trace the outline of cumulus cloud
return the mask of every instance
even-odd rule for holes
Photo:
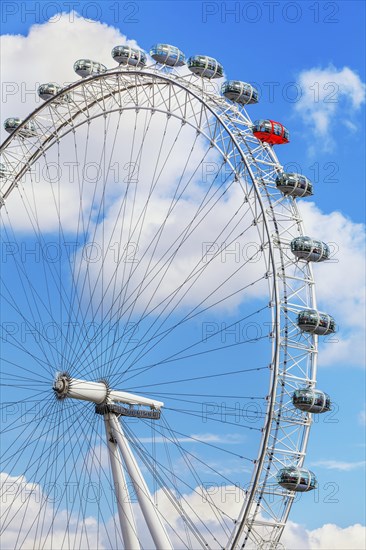
[[[360,128],[360,124],[356,122],[356,116],[359,109],[365,101],[365,85],[361,80],[358,74],[349,67],[338,68],[332,65],[325,68],[312,68],[301,72],[297,78],[302,91],[302,96],[294,107],[296,111],[303,120],[305,124],[313,130],[312,139],[317,138],[317,146],[321,146],[324,150],[329,151],[333,149],[335,141],[333,135],[335,127],[337,121],[345,125],[351,132]]]
[[[15,548],[21,548],[25,550],[30,550],[34,548],[64,548],[68,544],[74,547],[89,548],[91,539],[100,542],[97,548],[105,549],[100,537],[100,530],[102,526],[98,526],[98,520],[91,516],[81,516],[71,510],[67,510],[51,503],[47,495],[39,484],[30,482],[23,476],[11,476],[5,473],[0,473],[0,490],[2,527],[1,532],[2,548],[9,550]],[[64,526],[68,526],[67,535]]]
[[[356,524],[343,528],[333,524],[326,524],[319,528],[312,530],[307,530],[301,525],[289,521],[285,529],[282,541],[289,550],[327,550],[331,549],[338,550],[364,550],[366,539],[366,527],[360,524]]]
[[[232,525],[229,520],[227,525],[220,524],[217,517],[217,510],[225,509],[226,518],[235,518],[240,513],[243,497],[243,493],[238,487],[232,486],[213,487],[204,489],[197,487],[194,492],[185,494],[179,505],[190,518],[195,526],[200,530],[210,549],[217,549],[225,547]],[[307,530],[304,526],[288,520],[279,548],[286,548],[290,550],[351,550],[364,550],[366,527],[360,524],[356,524],[342,528],[334,524],[326,524],[314,530]],[[159,509],[163,516],[169,519],[169,534],[174,548],[178,550],[185,548],[184,542],[186,535],[185,527],[179,508],[175,509],[163,493],[159,494]],[[141,514],[135,507],[137,515],[137,525],[143,537],[143,542],[151,542],[146,532]],[[249,550],[258,550],[258,544],[248,539],[246,546]],[[207,526],[203,527],[202,522]],[[261,519],[260,514],[257,519]]]
[[[82,527],[80,517],[77,517],[77,506],[73,512],[54,507],[43,494],[40,485],[28,481],[23,477],[12,477],[2,472],[1,481],[2,512],[7,529],[2,541],[5,549],[15,548],[52,547],[62,548],[67,546],[65,541],[88,548],[91,540],[98,541],[98,548],[110,548],[113,543],[115,526],[118,522],[117,515],[106,518],[105,514],[102,523],[91,515],[83,518]],[[170,538],[176,550],[186,548],[188,539],[195,548],[201,545],[198,541],[205,541],[208,548],[217,549],[224,547],[233,528],[233,522],[240,512],[244,496],[243,492],[238,486],[222,485],[198,487],[177,499],[174,505],[163,489],[158,490],[154,497],[155,501],[159,503],[159,513],[165,519]],[[366,529],[363,525],[357,524],[342,528],[334,524],[326,524],[314,530],[308,530],[302,525],[288,521],[283,536],[281,544],[290,550],[350,550],[360,550],[364,548]],[[153,545],[140,509],[134,498],[133,506],[140,542],[144,548],[149,548]],[[257,544],[249,540],[246,547],[251,550],[257,549]],[[193,530],[187,540],[187,533],[188,524]]]
[[[117,29],[100,22],[88,20],[75,13],[67,14],[65,13],[44,24],[31,26],[27,36],[15,35],[2,35],[0,40],[2,56],[2,60],[0,72],[2,84],[2,119],[12,116],[25,117],[36,107],[44,103],[37,95],[38,84],[49,82],[55,82],[61,85],[72,82],[79,78],[73,70],[73,64],[77,59],[88,58],[101,62],[110,68],[117,65],[110,55],[113,46],[126,44],[136,47],[136,40],[130,40]],[[2,140],[7,136],[1,124]]]

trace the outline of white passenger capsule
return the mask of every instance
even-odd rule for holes
[[[319,335],[325,335],[333,333],[336,331],[336,326],[335,321],[329,314],[320,312],[316,310],[304,310],[298,313],[297,319],[297,323],[300,329],[304,332],[311,333]]]
[[[321,241],[313,239],[309,237],[305,236],[297,237],[291,241],[291,250],[294,255],[299,259],[305,260],[309,262],[320,262],[329,259],[330,253],[330,249],[327,244]]]
[[[308,470],[301,468],[291,467],[287,467],[282,469],[278,472],[277,479],[278,484],[286,489],[291,491],[302,492],[306,492],[315,489],[317,486],[317,481],[314,473]]]
[[[98,62],[93,61],[89,59],[79,59],[74,64],[74,70],[78,75],[82,77],[86,77],[103,73],[107,71],[107,67]]]
[[[41,84],[38,88],[38,94],[41,99],[45,101],[52,98],[58,94],[61,91],[62,87],[54,83],[44,83],[46,84]]]
[[[24,126],[23,125],[17,134],[21,137],[27,138],[36,136],[37,134],[35,125],[33,121],[28,121]],[[8,133],[12,133],[23,124],[23,120],[17,117],[12,117],[4,120],[4,128]]]
[[[285,195],[289,195],[295,197],[305,197],[313,195],[313,185],[308,178],[300,174],[294,173],[283,173],[276,178],[276,185],[279,190]]]
[[[54,98],[59,95],[62,90],[62,87],[55,83],[50,82],[50,83],[41,84],[38,89],[38,94],[41,99],[45,101]],[[62,103],[66,102],[70,100],[70,93],[65,93],[58,97],[57,98],[57,103]]]
[[[111,53],[112,57],[115,61],[121,65],[137,67],[141,68],[146,65],[146,54],[142,50],[126,45],[118,45],[113,48]]]
[[[189,70],[200,77],[209,79],[222,77],[224,72],[223,66],[215,59],[207,56],[197,55],[189,58],[188,62],[187,62]]]
[[[329,395],[317,389],[309,388],[299,388],[293,393],[292,400],[294,406],[301,411],[318,414],[330,411],[331,407],[331,403]]]
[[[228,99],[232,101],[243,105],[248,104],[254,104],[258,102],[259,96],[258,91],[250,84],[244,82],[231,80],[224,82],[221,89],[223,95]]]
[[[9,133],[11,133],[15,131],[21,124],[23,120],[17,117],[10,117],[5,120],[3,126],[4,124],[4,129]]]
[[[158,63],[172,67],[183,66],[186,61],[184,53],[176,47],[168,44],[157,44],[152,46],[150,52],[150,56]]]

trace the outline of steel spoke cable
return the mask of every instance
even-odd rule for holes
[[[178,499],[177,505],[179,508],[179,514],[184,523],[185,533],[186,538],[188,542],[188,547],[192,549],[192,544],[189,530],[189,526],[185,516],[184,511],[183,505],[180,493],[178,486],[178,482],[171,454],[169,450],[169,446],[164,438],[164,447],[165,453],[168,459],[168,466],[171,473],[171,478],[173,487],[173,491],[174,497],[177,502]],[[151,435],[153,439],[153,452],[154,460],[152,466],[154,469],[153,478],[155,482],[156,475],[156,465],[157,455],[155,449],[156,445],[156,441],[155,432],[153,426],[151,426]],[[157,480],[154,487],[154,494],[157,494]],[[158,504],[156,501],[156,505]]]
[[[155,244],[149,260],[145,269],[145,273],[141,278],[141,283],[134,292],[137,290],[137,295],[131,308],[125,324],[125,326],[128,326],[134,311],[135,304],[137,304],[144,281],[150,271],[150,267],[154,257],[155,252],[159,244],[167,220],[174,207],[173,203],[176,194],[184,175],[187,165],[195,144],[194,142],[190,151],[182,173],[177,184],[177,188],[172,199],[167,213],[163,222],[150,242],[150,243],[143,255],[144,256],[155,239]],[[144,315],[151,301],[155,295],[155,291],[153,295],[149,301],[140,317],[140,320],[144,318]],[[115,352],[114,355],[118,354],[120,345],[114,345]],[[141,224],[139,235],[137,239],[137,243],[140,241],[142,226]],[[119,344],[123,341],[125,330],[120,337]],[[168,154],[167,159],[171,154],[174,143]],[[147,211],[147,202],[144,214],[144,219]],[[138,326],[140,321],[138,321],[134,326]]]
[[[125,193],[120,205],[119,210],[118,216],[116,217],[115,224],[116,228],[118,220],[120,217],[124,220],[124,214],[121,214],[123,208],[125,208],[129,186],[128,184]],[[84,319],[88,314],[91,306],[91,302],[94,297],[94,293],[97,288],[97,285],[101,271],[103,270],[103,265],[100,270],[97,278],[95,283],[93,291],[89,299],[89,305],[86,309],[84,315]],[[106,293],[103,291],[103,295],[100,303],[98,307],[92,317],[92,323],[94,323],[101,303]],[[122,238],[123,222],[121,228],[120,241]],[[117,136],[117,132],[119,129],[119,122],[116,131],[115,140]],[[113,231],[110,238],[110,243],[113,236]],[[94,230],[96,233],[97,226],[96,224]],[[101,324],[98,330],[103,326]],[[80,356],[80,352],[76,354]],[[111,165],[111,159],[109,163]],[[112,281],[112,277],[110,283],[110,285]],[[91,343],[88,347],[90,348]],[[93,340],[96,338],[94,336]],[[112,160],[112,155],[111,158]]]
[[[172,262],[184,243],[190,235],[188,232],[192,225],[195,215],[185,229],[184,228],[171,246],[167,250],[163,255],[161,259],[157,262],[156,266],[158,266],[161,261],[166,255],[173,246],[177,243],[179,238],[183,237],[179,245],[175,247],[173,252],[150,281],[146,287],[147,288],[152,282],[164,267],[169,266]],[[200,223],[202,223],[203,219],[198,223],[197,223],[194,229],[196,229]],[[131,305],[129,307],[124,313],[131,309]],[[135,303],[138,297],[136,297],[133,303]],[[159,282],[161,285],[163,278]],[[162,302],[157,305],[161,306]],[[166,220],[165,219],[163,223],[164,225]],[[165,276],[166,272],[162,275]],[[208,211],[205,216],[208,215]],[[139,290],[139,296],[141,293]],[[150,269],[150,274],[152,271]],[[223,194],[226,192],[225,190]]]
[[[31,291],[31,296],[34,302],[34,309],[38,314],[38,318],[43,319],[38,308],[38,302],[42,305],[54,323],[57,324],[54,318],[51,310],[52,306],[48,307],[34,285],[32,284],[24,266],[20,266],[18,261],[14,258],[14,262],[18,272],[19,279],[23,288],[23,292],[27,300],[29,309],[32,314],[34,323],[36,323],[33,313],[33,309],[30,305],[29,299],[29,295],[26,291],[23,283],[23,279],[28,282],[28,287]],[[31,206],[29,202],[27,207],[25,199],[27,195],[20,194],[21,198],[36,238],[36,244],[40,243],[45,245],[44,237],[42,236],[36,210],[31,213]],[[57,279],[57,274],[53,273],[55,268],[49,270],[54,283]],[[17,242],[16,235],[10,219],[9,220],[9,226],[14,236],[15,242]],[[64,304],[63,297],[67,295],[63,286],[62,286],[63,291],[60,295],[62,301]],[[48,279],[45,275],[45,286],[48,290]],[[8,231],[4,221],[4,230],[7,237],[8,235]],[[31,176],[31,187],[34,193],[33,181]],[[45,259],[42,263],[42,267],[45,268]],[[47,262],[47,265],[53,265],[53,262]],[[48,292],[48,299],[49,297],[49,290]]]
[[[85,240],[87,233],[85,229],[86,223],[87,223],[84,218],[84,209],[82,200],[85,183],[85,179],[80,177],[80,166],[85,166],[86,164],[87,153],[89,144],[90,134],[90,123],[87,126],[87,133],[85,141],[84,154],[84,160],[83,164],[80,164],[79,159],[79,154],[76,139],[76,132],[73,130],[73,151],[75,156],[77,180],[79,195],[79,205],[76,232],[76,243],[78,243],[79,235],[80,230],[82,233],[82,243]],[[79,296],[78,281],[80,270],[75,277],[75,264],[73,269],[70,264],[71,285],[70,298],[70,311],[74,312],[74,301],[77,300],[77,313],[72,316],[78,320],[78,312],[81,307],[81,297]],[[67,330],[66,340],[69,340],[69,333]],[[68,317],[71,317],[70,312]]]
[[[46,360],[40,359],[42,358],[36,356],[24,346],[19,344],[19,343],[12,334],[7,336],[16,342],[11,344],[16,348],[22,351],[34,359],[40,367],[41,367],[46,371],[48,375],[52,374],[52,368],[49,360],[43,347],[39,346],[39,348]],[[5,296],[2,294],[0,294],[1,298],[16,311],[26,324],[29,321],[16,305],[14,299],[11,301]],[[45,340],[44,336],[37,327],[37,325],[31,328],[35,330],[34,331],[39,337],[39,342]],[[49,346],[57,351],[57,349],[49,339],[46,341]],[[10,296],[10,291],[6,288]]]
[[[14,260],[23,289],[24,294],[28,303],[28,307],[32,314],[34,324],[32,325],[15,303],[15,299],[8,287],[4,281],[1,282],[11,298],[9,301],[4,295],[3,297],[12,308],[17,311],[19,315],[23,318],[25,323],[29,324],[34,332],[38,334],[40,343],[46,340],[38,327],[37,329],[37,321],[33,314],[33,309],[30,305],[29,300],[29,293],[27,293],[24,287],[23,280],[24,280],[28,283],[28,287],[31,291],[31,295],[34,301],[34,307],[39,319],[43,319],[38,307],[39,302],[46,310],[50,316],[54,324],[58,326],[57,321],[52,317],[52,313],[48,309],[45,303],[37,290],[31,282],[23,266],[21,270],[18,261]],[[47,343],[48,347],[59,353],[58,349],[48,338]],[[40,348],[44,356],[48,358],[48,355],[45,349],[40,344]],[[60,295],[62,302],[62,292]],[[6,226],[4,231],[7,232]],[[22,276],[19,276],[21,272]],[[47,360],[46,364],[48,364]]]
[[[38,423],[34,420],[28,424],[35,426],[30,434],[26,439],[26,443],[22,442],[22,449],[23,451],[28,447],[34,446],[37,443],[43,440],[48,434],[52,434],[53,427],[48,427],[47,431],[43,431],[35,436],[36,432],[38,428]],[[12,460],[16,457],[16,462],[12,462],[12,466],[15,467],[17,463],[22,457],[18,455],[16,449],[8,458],[4,452],[4,460],[6,457],[8,461]],[[53,396],[46,400],[46,404],[43,405],[43,409],[45,412],[44,417],[48,416],[49,409],[53,404],[54,399]],[[11,451],[13,446],[19,442],[15,441],[12,446],[8,448],[8,451]],[[35,463],[30,463],[27,468],[29,471],[31,467],[35,465]],[[46,430],[46,423],[44,423],[43,430]],[[54,417],[60,421],[60,420],[56,414]]]
[[[153,241],[153,239],[150,243],[150,245],[146,248],[148,249],[144,252],[144,256],[151,245]],[[174,252],[172,257],[174,257],[177,252],[177,250],[174,251],[176,252]],[[174,244],[170,246],[169,249],[173,247],[172,246],[175,244],[173,243]],[[177,239],[174,241],[177,242]],[[185,229],[183,232],[183,234],[185,230],[186,231]],[[182,233],[181,234],[182,236]]]
[[[34,381],[35,379],[38,383],[43,384],[48,384],[49,382],[49,378],[50,378],[49,374],[45,375],[41,372],[36,373],[30,369],[25,367],[23,364],[15,362],[14,360],[10,360],[4,357],[3,359],[2,357],[2,362],[9,365],[14,367],[18,370],[20,370],[29,373],[30,376],[28,378],[29,381]],[[5,371],[1,371],[0,376],[5,373]],[[15,374],[13,370],[11,375],[15,376]],[[39,379],[34,376],[40,377]]]
[[[208,267],[206,263],[202,268],[200,268],[199,272],[194,274],[196,277],[180,299],[179,301],[169,313],[168,315],[161,324],[157,331],[160,330],[161,326],[165,323],[167,318],[171,315],[182,300],[195,283],[200,275],[201,275],[203,270]],[[206,301],[208,297],[210,297],[219,289],[224,285],[241,269],[245,266],[247,262],[248,262],[253,258],[250,258],[236,270],[228,277],[207,297],[202,300],[194,309],[195,309],[201,305]],[[150,325],[149,330],[161,316],[169,304],[172,300],[174,296],[173,296],[163,310],[158,316],[152,325]],[[182,287],[183,287],[187,280],[173,293],[177,294]],[[190,278],[194,278],[191,275]],[[212,257],[211,261],[214,259]],[[148,346],[149,341],[147,341]]]
[[[70,448],[71,455],[66,458],[62,463],[62,469],[65,475],[65,493],[69,484],[76,483],[71,480],[77,475],[77,492],[80,498],[80,503],[84,499],[80,486],[83,480],[82,475],[86,476],[84,467],[88,462],[84,460],[81,470],[77,470],[77,466],[81,457],[84,453],[88,459],[89,447],[84,450],[86,444],[84,440],[83,444],[78,435],[79,426],[73,422],[72,427],[76,445],[72,445]],[[91,415],[95,415],[88,410],[78,408],[79,412],[79,425],[83,419],[87,424],[89,423],[88,419]],[[76,503],[76,499],[74,498],[71,507],[68,508],[68,525],[72,525],[75,521],[71,519]],[[54,517],[57,517],[58,511],[62,503],[60,499],[59,507],[54,511]],[[71,470],[67,470],[67,465],[71,457],[72,466]],[[69,537],[69,530],[65,531],[63,545],[67,534]],[[94,442],[96,437],[100,437],[96,430],[94,433]],[[84,511],[83,516],[83,525],[84,525],[86,517]],[[78,518],[80,521],[81,506],[78,513]],[[74,540],[78,534],[74,533]],[[84,433],[85,431],[85,425],[83,425]],[[89,425],[93,429],[92,424]],[[80,447],[77,450],[76,446]],[[106,522],[103,519],[105,526]]]
[[[209,306],[195,313],[193,313],[196,308],[195,308],[188,314],[178,322],[167,329],[157,333],[153,336],[149,338],[148,343],[157,338],[161,336],[165,336],[184,323],[191,320],[204,312],[209,310],[213,307],[219,304],[225,300],[244,290],[254,283],[251,283],[245,286],[225,297],[215,302]],[[138,344],[137,342],[135,346],[136,350],[139,347],[144,346],[146,342],[142,340]],[[129,369],[132,371],[143,369],[145,367],[137,367]],[[228,327],[224,328],[216,333],[219,334]],[[262,277],[254,282],[258,282],[264,278]],[[247,318],[256,313],[256,312],[248,315]],[[122,358],[124,354],[121,354],[118,358]],[[240,321],[236,321],[232,326],[238,323]]]
[[[84,298],[84,294],[89,288],[89,297],[91,290],[91,285],[88,266],[88,258],[86,261],[86,265],[85,274],[81,284],[80,279],[82,273],[83,257],[83,250],[85,250],[84,239],[88,239],[89,234],[92,221],[93,208],[97,203],[97,220],[99,219],[103,203],[103,199],[105,192],[105,187],[102,191],[102,196],[96,203],[98,186],[98,178],[95,178],[92,197],[86,224],[83,228],[83,246],[77,272],[75,283],[75,288],[78,292],[80,297],[78,301],[78,306],[76,314],[76,319],[83,318],[82,327],[87,313],[85,313],[84,319],[81,313],[82,309],[82,303]],[[98,166],[100,166],[105,151],[106,143],[106,129],[104,126],[104,136],[103,145],[100,154]],[[88,138],[84,153],[84,162],[83,167],[87,166],[88,150],[89,152],[88,146],[90,142]],[[80,197],[81,208],[83,208],[83,195],[81,192]],[[83,176],[83,181],[82,188],[83,190],[86,173]],[[93,304],[90,300],[89,304],[93,312]],[[77,146],[75,140],[75,151],[77,151]],[[70,307],[73,308],[73,302]],[[75,277],[74,272],[73,275]]]
[[[193,414],[202,416],[202,403],[182,400],[176,400],[179,402],[187,402],[194,405],[201,405],[201,409],[190,409],[186,408],[182,409],[172,406],[164,405],[164,409],[169,410],[175,413],[182,415],[187,414],[191,415]],[[221,412],[210,411],[210,415],[220,415],[220,422],[226,423],[226,416],[238,418],[238,416],[242,416],[238,412],[237,408],[229,407],[225,404],[225,420],[222,419],[223,413]],[[266,412],[250,411],[250,421],[247,422],[249,427],[253,422],[266,417]],[[243,422],[237,422],[242,427],[247,425]],[[229,422],[234,425],[236,423]]]
[[[153,176],[149,196],[151,195],[152,191],[156,184],[154,181],[155,175],[160,158],[160,155],[163,147],[164,137],[166,133],[166,129],[168,121],[167,120],[163,138],[160,146],[159,153],[155,166],[155,171],[153,172]],[[118,299],[124,301],[123,294],[125,295],[127,291],[128,287],[129,277],[125,284],[124,281],[126,265],[127,262],[124,262],[123,277],[122,282],[122,288],[118,295]],[[133,219],[133,210],[136,198],[136,194],[137,186],[135,186],[135,193],[132,205],[132,210],[130,224],[128,231],[128,242],[130,242],[131,230]],[[123,221],[126,216],[123,216]],[[176,140],[179,139],[177,135]],[[112,346],[109,347],[112,349]],[[131,152],[132,155],[132,149]],[[136,130],[136,125],[135,128]]]
[[[32,316],[33,323],[29,323],[29,321],[21,311],[15,300],[14,294],[13,294],[4,280],[1,281],[2,285],[8,296],[5,296],[2,291],[1,294],[2,299],[24,320],[26,325],[28,322],[33,331],[37,333],[41,337],[42,335],[39,328],[37,328],[37,322],[34,314],[33,313],[33,309],[30,305],[30,298],[29,293],[26,292],[24,285],[24,280],[28,282],[29,287],[31,291],[31,296],[34,301],[34,307],[39,318],[41,318],[37,303],[34,294],[37,294],[37,297],[42,305],[47,309],[44,303],[30,282],[29,278],[24,269],[24,267],[20,270],[19,263],[15,260],[15,264],[22,288],[27,304]],[[40,352],[46,360],[43,364],[48,365],[48,355],[42,345],[39,345]],[[21,270],[24,277],[19,276]],[[18,349],[23,347],[17,343]],[[10,334],[11,338],[15,339],[14,335]],[[42,338],[39,339],[43,344]],[[7,231],[5,227],[5,232],[7,235]]]
[[[229,516],[220,509],[219,509],[210,496],[210,506],[211,510],[214,514],[217,522],[225,531],[227,526],[226,523],[226,518]],[[167,421],[166,418],[163,418],[164,429],[168,431],[173,442],[174,443],[179,443],[179,449],[182,454],[179,440],[176,436],[176,434]],[[192,474],[194,469],[194,478],[196,481],[199,480],[199,486],[204,487],[204,484],[199,475],[197,471],[193,466],[189,460],[190,464],[190,470]]]
[[[184,456],[189,455],[191,459],[193,458],[216,474],[230,482],[231,481],[205,462],[204,462],[194,454],[183,448],[172,433],[169,438],[164,432],[163,437],[169,442],[174,444]],[[133,433],[127,428],[127,432],[134,447],[139,453],[140,458],[143,460],[147,468],[151,471],[151,460],[147,460],[146,454],[151,458],[146,446],[141,443],[138,439],[134,437]],[[189,504],[182,493],[180,493],[181,498],[186,501],[186,503],[190,508],[203,527],[211,533],[206,524],[204,524],[199,516]],[[194,472],[195,481],[201,486],[203,485],[201,480],[196,470],[193,466],[190,459],[190,469],[193,475],[193,470]],[[212,502],[211,507],[220,513],[220,517],[224,518],[225,516],[229,517],[225,512]],[[176,476],[182,484],[188,487],[192,492],[197,493],[196,489],[191,485],[186,482],[180,477]],[[158,462],[160,472],[164,471],[170,474],[169,470],[162,462]],[[160,483],[163,490],[165,489],[163,479]],[[158,433],[163,434],[155,425],[154,428]],[[200,531],[194,531],[201,534]]]
[[[206,380],[212,378],[230,376],[234,374],[239,374],[251,372],[255,371],[268,370],[268,365],[263,367],[258,367],[246,369],[242,369],[233,371],[227,371],[229,372],[224,371],[216,374],[209,374],[196,377],[192,377],[183,379],[175,379],[171,381],[159,382],[152,384],[140,385],[136,387],[132,386],[129,387],[128,390],[142,388],[148,388],[165,385],[171,384],[175,384],[185,382],[189,382],[199,380]]]
[[[123,336],[124,335],[121,335],[121,339]],[[117,324],[116,322],[115,324]]]
[[[185,414],[189,416],[198,418],[202,420],[202,411],[190,411],[186,409],[169,408],[166,404],[163,408],[167,411],[178,412]],[[250,431],[256,431],[261,433],[262,429],[240,423],[237,423],[225,420],[225,424],[236,426],[239,429],[246,429]],[[210,421],[222,423],[224,422],[220,419],[218,419],[211,417]]]
[[[8,517],[11,512],[11,508],[5,509],[1,515],[4,519],[3,520],[3,530],[5,530],[10,523],[23,507],[28,500],[23,501],[19,509],[14,511],[10,519],[9,523],[7,523]],[[32,460],[35,452],[35,447],[33,449],[27,463],[26,470],[30,470]],[[41,427],[41,432],[40,441],[44,434],[46,429],[46,422]],[[34,427],[34,430],[30,434],[28,440],[32,439],[34,434],[37,429],[39,429],[38,425]],[[15,467],[17,463],[20,459],[19,453],[17,453],[17,460],[11,464]],[[18,479],[23,476],[18,476],[8,489],[8,490],[15,484],[16,484]],[[46,439],[43,444],[43,449],[45,448]],[[18,534],[18,538],[20,537],[21,529]],[[22,448],[24,449],[24,445]],[[33,465],[35,462],[33,461]]]
[[[75,290],[74,295],[78,297],[78,305],[75,319],[79,320],[82,309],[83,298],[87,282],[89,279],[89,272],[87,268],[86,271],[85,276],[80,289],[80,279],[82,268],[83,251],[85,250],[85,246],[84,242],[88,237],[90,229],[93,207],[96,203],[98,184],[98,177],[95,181],[88,214],[86,221],[82,216],[82,228],[83,234],[82,239],[81,258],[78,267],[77,274],[75,271],[76,262],[74,262],[74,269],[72,272],[72,279],[73,287]],[[80,204],[80,208],[84,213],[83,198],[83,192],[85,185],[85,178],[86,174],[83,174],[82,182],[80,182],[80,175],[78,170]],[[87,129],[88,131],[86,143],[84,151],[84,160],[81,166],[83,167],[87,166],[87,162],[90,139],[90,125],[89,123]],[[78,158],[78,148],[75,132],[74,137],[74,148],[78,166],[80,165]],[[80,333],[79,333],[72,352],[74,356],[76,356],[75,347],[80,340]],[[71,296],[70,303],[72,310],[73,310],[74,299]],[[105,140],[104,139],[101,155],[101,159],[103,156],[103,152],[105,148]],[[98,217],[100,214],[101,202],[98,201],[99,209]],[[86,324],[82,319],[82,327]]]
[[[62,222],[61,209],[62,204],[61,201],[60,179],[58,177],[58,191],[57,198],[51,183],[51,179],[49,176],[49,180],[54,202],[55,209],[57,214],[58,221],[59,241],[59,248],[61,245],[61,235],[64,243],[66,243],[66,239]],[[66,289],[63,284],[61,272],[61,260],[62,254],[60,254],[60,258],[58,264],[59,268],[58,273],[59,290],[63,289],[64,293],[69,299],[69,311],[74,310],[73,302]],[[67,327],[66,336],[61,339],[62,352],[67,357],[66,348],[66,344],[71,348],[69,336],[69,328],[73,323],[68,322]],[[60,300],[59,305],[59,313],[60,327],[63,327],[62,319],[63,315],[62,303]],[[49,165],[45,153],[43,156],[47,172],[49,172]],[[71,277],[71,286],[70,295],[72,295],[74,291],[72,286],[74,281]],[[59,144],[58,142],[58,159],[60,159]],[[79,218],[82,212],[83,208],[79,208]],[[70,320],[72,318],[70,314],[66,317]],[[79,301],[80,304],[80,297],[75,296]],[[88,136],[86,142],[88,144]],[[78,229],[79,227],[79,219],[78,221]]]
[[[193,311],[199,307],[205,300],[203,300],[191,311]],[[250,262],[250,260],[252,260],[256,253],[251,257],[249,258],[248,259],[246,263]],[[169,330],[166,332],[161,333],[166,335],[171,331]],[[152,337],[150,337],[150,338],[147,342],[147,344],[151,341]],[[178,324],[173,326],[173,328],[174,328],[180,324],[179,322]],[[261,277],[258,281],[262,279],[264,277]],[[242,268],[245,266],[243,265],[240,267]],[[210,308],[205,308],[205,310],[209,309]],[[221,302],[217,302],[215,303],[219,303]],[[214,259],[213,257],[212,260]],[[249,286],[251,286],[250,284]],[[221,299],[220,301],[222,301]],[[212,305],[211,307],[213,307]],[[117,358],[119,358],[118,356]]]
[[[148,470],[151,472],[152,468],[152,458],[144,445],[140,443],[138,439],[134,437],[133,433],[126,427],[126,433],[128,436],[129,441],[133,446],[142,461]],[[177,504],[175,499],[172,496],[169,490],[164,483],[164,479],[163,472],[168,472],[164,474],[167,475],[171,472],[160,462],[156,462],[160,469],[155,471],[157,482],[171,503],[173,507],[177,509],[180,513],[183,510]],[[185,515],[186,521],[190,523],[191,530],[195,537],[200,543],[203,548],[207,547],[207,544],[200,532],[189,517]],[[180,535],[179,535],[171,524],[168,518],[164,517],[165,520],[175,534],[182,540]],[[189,504],[182,493],[180,493],[180,497],[185,500],[187,505],[191,508]],[[189,489],[194,490],[194,488],[188,484],[184,483]],[[180,479],[181,483],[184,480]],[[198,515],[195,516],[199,519]]]
[[[127,189],[130,189],[131,183],[135,183],[133,199],[130,214],[130,221],[127,232],[126,257],[123,263],[123,270],[122,274],[121,289],[117,283],[118,272],[121,265],[117,262],[116,268],[112,276],[114,279],[114,285],[111,299],[112,305],[118,299],[119,304],[118,309],[123,301],[128,288],[128,284],[131,274],[131,268],[126,283],[124,283],[126,272],[127,257],[129,244],[133,233],[132,226],[133,222],[137,191],[139,183],[138,175],[140,170],[140,164],[144,149],[145,144],[152,119],[152,113],[150,113],[150,117],[148,122],[148,112],[146,111],[145,115],[143,133],[143,137],[139,146],[136,157],[134,157],[134,152],[138,118],[138,113],[136,110],[133,137],[131,141],[130,154],[128,166],[133,166],[132,172],[132,176],[136,170],[137,165],[137,174],[134,180],[129,171],[127,178]],[[111,315],[113,310],[110,305],[105,315],[101,314],[101,324],[102,328],[106,317],[110,328],[111,324]],[[123,222],[120,231],[120,240],[122,240],[127,204],[127,193],[124,205]],[[109,357],[111,357],[113,347],[114,337],[110,345],[108,337],[106,345],[109,350]],[[102,304],[109,289],[110,282],[106,289],[102,288],[102,297],[101,302]],[[107,368],[104,364],[104,373],[107,374]],[[101,271],[105,267],[102,264]],[[96,311],[99,312],[99,305]],[[109,331],[108,336],[112,333]],[[115,223],[117,225],[117,218]]]
[[[197,355],[201,355],[222,349],[260,340],[268,337],[268,334],[257,338],[244,340],[240,342],[212,349],[207,349],[196,354],[181,357],[173,359],[178,355],[195,347],[202,344],[202,339],[198,340],[166,358],[162,359],[158,362],[141,368],[139,367],[132,367],[137,363],[131,363],[129,368],[126,369],[122,374],[122,376],[129,372],[137,370],[139,375],[140,374],[153,367],[159,365],[169,362]],[[227,326],[223,327],[207,336],[206,334],[205,343],[209,339],[221,334],[229,328],[238,324],[267,309],[267,305],[262,308],[249,314]],[[139,355],[138,359],[142,358],[145,355],[157,344],[156,343],[146,351],[141,358]],[[132,377],[130,376],[124,380],[127,381]],[[136,375],[132,375],[133,379]]]

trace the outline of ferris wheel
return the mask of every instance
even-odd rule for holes
[[[151,64],[144,52],[129,46],[116,46],[111,53],[118,65],[112,69],[88,59],[77,60],[73,68],[81,78],[64,88],[52,82],[38,87],[43,103],[24,120],[12,117],[4,122],[10,137],[1,146],[2,300],[3,307],[1,384],[3,428],[1,451],[2,504],[1,511],[2,537],[6,548],[68,549],[283,548],[280,539],[296,494],[317,488],[316,476],[306,468],[305,457],[312,415],[330,411],[330,397],[316,387],[317,338],[336,331],[332,316],[317,309],[311,263],[328,260],[330,248],[315,236],[306,237],[296,202],[313,194],[312,184],[304,175],[285,172],[273,148],[289,141],[288,129],[274,120],[251,121],[245,106],[258,102],[258,91],[248,83],[230,80],[217,86],[225,71],[215,59],[201,55],[188,58],[174,46],[159,44],[151,48]]]

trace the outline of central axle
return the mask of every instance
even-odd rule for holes
[[[59,373],[54,382],[53,389],[58,399],[70,398],[92,402],[98,405],[111,405],[114,403],[122,403],[128,405],[146,406],[159,411],[164,404],[163,402],[126,392],[110,389],[106,382],[102,381],[96,382],[81,380],[75,378],[71,378],[67,373]]]
[[[164,520],[156,506],[142,473],[130,447],[129,442],[125,434],[123,424],[119,421],[119,417],[126,416],[156,420],[160,419],[160,412],[163,402],[126,392],[111,389],[105,381],[92,382],[73,378],[66,372],[57,374],[53,387],[57,399],[61,400],[70,398],[95,403],[95,413],[103,416],[105,425],[106,439],[115,491],[119,518],[125,547],[134,550],[140,550],[141,546],[137,533],[135,519],[125,475],[125,469],[131,481],[138,500],[139,505],[156,548],[163,548],[167,550],[172,550],[172,546],[164,524]],[[140,409],[141,405],[149,409]]]

